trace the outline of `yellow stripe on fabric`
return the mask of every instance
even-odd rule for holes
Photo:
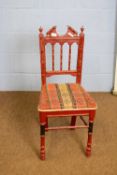
[[[59,88],[63,102],[64,108],[73,108],[72,105],[72,103],[68,89],[66,84],[59,84],[59,86],[58,84]]]

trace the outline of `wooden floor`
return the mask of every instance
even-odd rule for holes
[[[91,158],[87,158],[84,153],[85,148],[86,144],[87,134],[87,129],[73,130],[55,131],[47,132],[46,135],[46,156],[46,161],[41,161],[39,158],[39,142],[40,144],[39,135],[39,129],[37,107],[39,94],[36,92],[0,92],[0,175],[66,175],[117,175],[117,96],[107,93],[93,93],[92,95],[98,103],[98,108],[94,128],[94,132],[92,154]],[[56,126],[60,124],[64,124],[69,125],[69,118],[58,119],[50,119],[48,123],[52,126]]]

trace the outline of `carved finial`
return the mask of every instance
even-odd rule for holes
[[[73,36],[71,37],[76,36],[78,35],[78,34],[76,30],[70,26],[68,26],[66,36]]]
[[[51,29],[50,28],[46,34],[48,36],[54,36],[52,37],[58,36],[58,34],[56,30],[56,26],[53,26]]]
[[[73,27],[69,26],[68,25],[68,30],[74,34],[75,35],[79,34],[77,32]]]
[[[43,28],[41,26],[39,29],[40,34],[41,33],[43,32]]]
[[[80,28],[81,32],[84,32],[84,27],[83,26]]]

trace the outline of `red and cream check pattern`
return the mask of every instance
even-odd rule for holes
[[[68,84],[48,84],[44,86],[43,85],[41,91],[40,102],[38,108],[39,111],[50,110],[48,111],[55,110],[53,111],[68,110],[74,110],[72,109],[82,110],[80,109],[85,110],[96,109],[97,107],[95,100],[87,93],[81,85],[75,83],[72,83]]]

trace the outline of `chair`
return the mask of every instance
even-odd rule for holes
[[[67,31],[65,35],[59,35],[56,30],[56,26],[54,26],[47,32],[45,36],[44,37],[43,30],[40,26],[39,30],[40,52],[41,72],[41,76],[42,84],[40,98],[38,108],[39,115],[40,121],[40,158],[45,161],[45,131],[61,129],[88,128],[88,138],[86,150],[86,155],[89,156],[91,155],[92,133],[93,133],[93,124],[97,107],[96,103],[92,97],[89,94],[81,85],[82,67],[83,57],[84,35],[84,29],[85,28],[81,27],[80,32],[80,34],[70,26],[68,26]],[[53,83],[47,84],[46,82],[46,78],[54,75],[70,75],[76,77],[76,82],[74,83]],[[48,118],[55,117],[71,117],[71,121],[70,126],[48,127]],[[77,62],[76,68],[75,70],[71,70],[71,60],[72,44],[73,44],[76,43],[78,47]],[[51,44],[52,52],[52,70],[47,70],[46,67],[46,46],[48,43]],[[55,70],[55,45],[57,42],[60,46],[60,70]],[[68,59],[68,70],[63,70],[63,46],[66,42],[68,45]],[[83,123],[84,124],[80,126],[76,126],[76,120],[77,116],[79,116]],[[88,125],[87,123],[84,119],[83,117],[85,117],[88,116]]]

